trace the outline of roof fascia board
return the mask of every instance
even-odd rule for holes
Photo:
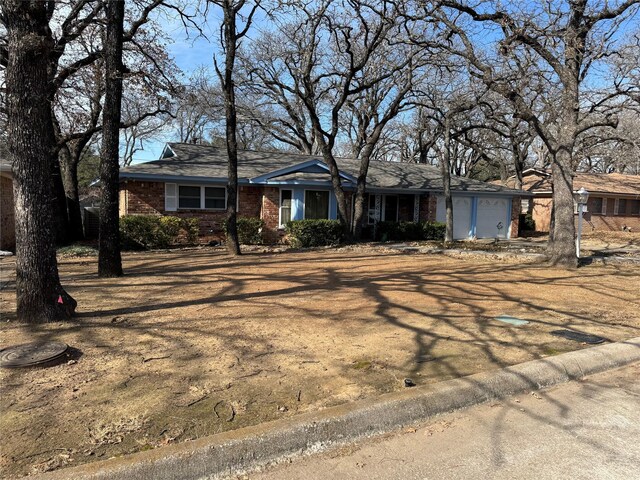
[[[311,159],[304,162],[293,165],[269,172],[269,173],[258,176],[251,179],[251,183],[265,183],[272,178],[282,176],[290,173],[294,173],[309,167],[312,166],[317,166],[328,172],[330,172],[325,163],[317,159]],[[354,177],[343,172],[339,172],[341,177],[354,183],[357,183]]]
[[[188,183],[227,183],[227,177],[213,177],[193,176],[171,175],[158,174],[136,173],[120,172],[120,180],[136,180],[159,181],[177,183],[187,182]],[[247,179],[239,179],[238,184],[248,184],[251,182]]]

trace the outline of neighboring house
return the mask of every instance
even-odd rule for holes
[[[634,231],[640,231],[640,176],[615,173],[606,174],[576,173],[573,180],[574,193],[583,187],[590,193],[583,218],[587,223],[586,228],[599,231],[611,231],[627,229]],[[530,192],[533,196],[523,201],[522,213],[530,213],[535,221],[537,231],[548,232],[550,225],[552,202],[552,180],[551,173],[543,170],[529,169],[523,172],[523,190]],[[513,187],[514,181],[512,176],[505,184]]]
[[[120,206],[121,214],[164,214],[199,218],[202,235],[221,236],[226,207],[227,155],[225,149],[200,145],[172,143],[167,145],[160,159],[123,168],[120,173],[121,189]],[[301,154],[240,151],[238,165],[239,188],[238,211],[240,216],[262,218],[265,224],[264,241],[275,242],[284,234],[284,225],[290,220],[309,219],[337,219],[337,205],[328,169],[321,157]],[[440,169],[429,165],[375,161],[370,164],[367,182],[367,211],[364,217],[364,224],[373,224],[378,221],[445,221]],[[501,186],[459,177],[452,177],[454,212],[454,235],[455,239],[478,238],[508,238],[517,235],[520,197],[526,193]],[[359,162],[349,159],[338,159],[342,182],[351,210]]]
[[[13,191],[13,185],[11,165],[7,163],[0,162],[0,250],[11,251],[15,251],[15,221]]]

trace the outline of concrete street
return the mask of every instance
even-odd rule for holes
[[[589,377],[585,381],[568,383],[545,391],[512,397],[506,401],[494,402],[437,418],[432,422],[336,451],[296,460],[289,464],[275,466],[263,472],[242,477],[253,480],[322,479],[534,479],[640,479],[640,364],[636,364]]]

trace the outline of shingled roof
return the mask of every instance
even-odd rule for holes
[[[629,175],[617,173],[602,174],[588,173],[576,173],[573,182],[573,188],[576,191],[583,187],[591,193],[630,195],[640,195],[640,175]],[[523,181],[523,190],[534,193],[550,193],[552,189],[552,176],[548,173],[532,170],[529,174],[524,176]],[[506,186],[513,188],[515,181],[514,177],[510,177],[506,182]]]
[[[194,181],[200,179],[209,181],[226,180],[227,170],[227,154],[225,149],[211,146],[180,143],[168,143],[162,159],[130,166],[122,169],[120,175],[121,179],[153,179],[178,181],[182,179]],[[294,180],[302,183],[306,180],[320,181],[324,178],[328,183],[330,179],[328,173],[315,171],[307,173],[293,170],[268,181],[255,180],[271,173],[311,161],[316,161],[324,165],[321,156],[276,152],[262,152],[243,150],[238,152],[238,171],[239,183],[274,183],[285,180]],[[371,161],[366,185],[369,190],[397,190],[442,191],[443,184],[439,168],[429,165],[380,161]],[[518,195],[527,193],[503,186],[460,177],[451,176],[452,190],[476,193],[490,193]],[[359,169],[359,162],[353,159],[337,158],[337,163],[344,176],[356,177]],[[349,186],[349,181],[345,179],[345,186]]]

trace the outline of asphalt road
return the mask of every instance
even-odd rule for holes
[[[242,477],[254,480],[323,479],[503,479],[640,479],[640,363],[590,377],[583,381],[570,383],[544,391],[483,405],[437,418],[432,422],[336,451],[296,460],[289,464],[275,466],[262,472]]]

